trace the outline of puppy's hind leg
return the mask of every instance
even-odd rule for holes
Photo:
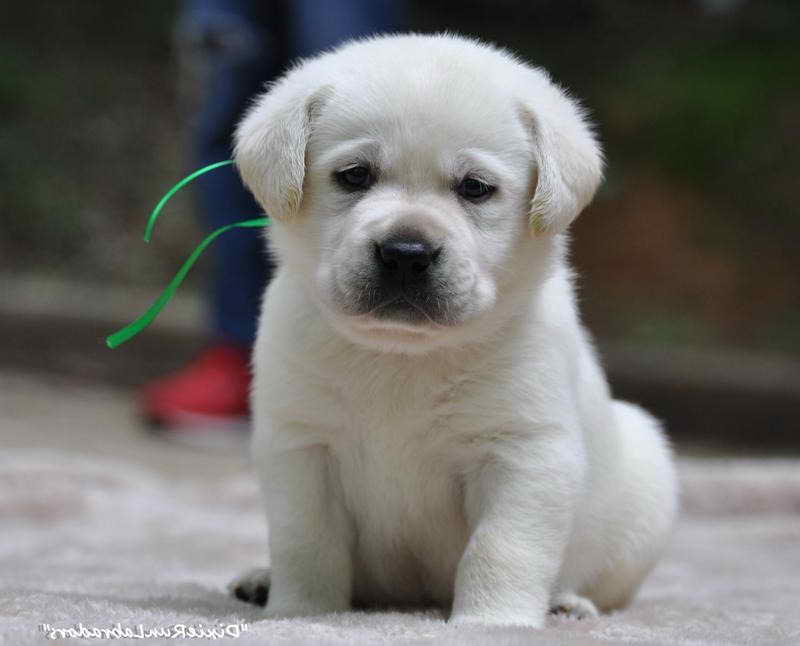
[[[271,574],[270,568],[255,568],[247,571],[230,582],[228,586],[229,593],[239,600],[262,607],[266,605],[269,593]]]
[[[619,462],[616,468],[614,498],[608,500],[603,512],[606,525],[602,542],[608,549],[599,557],[606,563],[606,567],[587,588],[579,591],[590,597],[603,612],[624,607],[630,602],[643,580],[652,569],[664,550],[671,534],[677,512],[677,482],[670,448],[659,423],[648,413],[637,406],[616,400],[613,404],[619,430]]]

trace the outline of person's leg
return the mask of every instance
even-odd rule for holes
[[[149,384],[142,393],[142,408],[146,417],[157,425],[188,433],[170,433],[170,437],[185,437],[194,442],[220,441],[226,434],[197,432],[204,428],[213,431],[219,422],[226,424],[247,414],[250,381],[249,356],[255,333],[261,296],[273,270],[262,235],[252,229],[228,231],[215,242],[212,251],[214,264],[211,274],[208,306],[211,316],[211,344],[201,355],[177,373]],[[183,3],[177,31],[184,89],[194,90],[183,111],[186,118],[191,119],[191,166],[197,168],[230,158],[233,130],[252,97],[262,90],[264,82],[274,78],[285,65],[284,22],[281,3],[252,0],[193,0]],[[207,232],[262,213],[232,167],[223,167],[199,179],[194,186],[197,205]]]
[[[194,68],[194,75],[199,76],[200,104],[192,129],[192,157],[194,166],[199,167],[230,158],[233,131],[250,99],[262,89],[265,82],[275,77],[285,65],[284,27],[281,3],[252,0],[192,0],[185,3],[178,31],[185,64]],[[214,246],[214,269],[212,273],[210,306],[212,328],[215,341],[239,346],[248,350],[254,340],[260,300],[273,268],[261,235],[253,230],[233,230],[220,237]],[[231,166],[217,170],[197,182],[197,204],[209,231],[239,220],[255,217],[262,212]]]

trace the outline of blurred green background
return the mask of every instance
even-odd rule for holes
[[[449,29],[503,44],[546,68],[589,107],[607,152],[607,179],[596,200],[574,227],[574,251],[587,323],[600,338],[657,346],[728,347],[796,354],[800,349],[798,176],[800,168],[800,3],[795,0],[676,2],[609,1],[565,2],[458,1],[410,3],[409,28],[424,31]],[[184,143],[192,102],[172,44],[176,2],[161,0],[113,3],[65,0],[5,4],[0,33],[0,199],[3,224],[0,234],[0,279],[23,275],[54,276],[110,286],[161,288],[201,237],[188,195],[174,203],[160,224],[154,245],[142,244],[141,235],[149,208],[188,169]],[[205,268],[203,264],[187,288],[198,288]]]

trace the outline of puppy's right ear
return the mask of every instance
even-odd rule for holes
[[[243,180],[270,217],[285,221],[297,212],[301,204],[305,171],[305,153],[313,119],[332,90],[331,86],[324,86],[312,91],[297,86],[290,77],[280,82],[259,98],[240,123],[235,134],[234,160]]]

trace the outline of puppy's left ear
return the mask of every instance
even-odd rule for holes
[[[259,98],[240,123],[235,134],[235,161],[243,180],[270,217],[280,220],[287,220],[299,210],[302,197],[305,172],[305,153],[313,121],[332,89],[326,85],[310,90],[296,71],[290,73]]]
[[[535,165],[535,189],[530,205],[529,220],[533,234],[556,233],[563,232],[592,199],[602,179],[603,161],[602,151],[591,130],[582,108],[549,80],[546,74],[539,70],[531,70],[535,77],[529,89],[531,98],[522,103],[520,114],[531,135]]]

